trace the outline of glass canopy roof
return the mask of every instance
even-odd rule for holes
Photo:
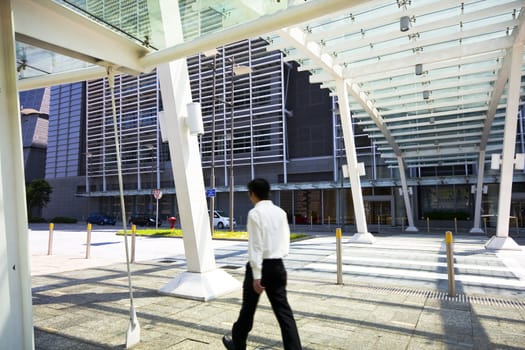
[[[82,18],[99,27],[102,34],[110,32],[132,43],[138,64],[128,69],[137,73],[148,58],[157,57],[157,63],[203,52],[231,41],[259,35],[270,43],[269,49],[283,50],[287,60],[297,61],[302,69],[311,72],[310,80],[336,93],[336,81],[343,78],[349,87],[352,116],[370,137],[388,163],[397,167],[397,157],[402,156],[407,167],[475,163],[481,150],[488,154],[501,152],[507,92],[504,88],[508,75],[512,46],[524,43],[522,8],[525,0],[464,0],[373,0],[369,1],[315,0],[260,0],[180,0],[177,7],[181,21],[183,42],[170,48],[163,44],[163,8],[158,0],[42,0],[46,10],[74,20]],[[53,50],[54,46],[40,45],[43,39],[33,40],[28,33],[17,27],[17,11],[24,11],[24,4],[35,6],[37,0],[19,0],[14,7],[19,77],[23,79],[103,65],[108,62],[86,54],[69,56],[67,51]],[[165,18],[177,18],[177,13],[169,13]],[[522,82],[520,97],[525,93]]]

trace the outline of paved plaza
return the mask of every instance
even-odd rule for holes
[[[329,232],[309,232],[310,238],[294,242],[286,263],[289,273],[289,299],[295,314],[304,349],[525,349],[525,251],[495,253],[484,249],[487,237],[464,235],[454,236],[456,285],[457,297],[448,297],[447,265],[444,238],[437,234],[403,234],[393,229],[376,235],[377,241],[374,245],[351,244],[345,231],[342,242],[343,285],[336,285],[337,273],[335,237]],[[47,255],[49,233],[45,225],[33,225],[30,232],[30,239],[35,337],[35,349],[94,349],[125,348],[125,336],[129,321],[129,298],[123,238],[115,235],[115,227],[94,227],[90,250],[90,259],[86,259],[86,235],[81,226],[56,226],[53,241],[53,255]],[[207,302],[184,299],[159,294],[158,290],[186,269],[182,238],[137,238],[136,261],[132,266],[135,305],[141,329],[141,342],[134,349],[222,349],[221,336],[229,332],[239,310],[241,299],[241,289]],[[249,338],[248,349],[282,349],[280,331],[266,297],[262,296],[254,326]],[[247,255],[247,242],[213,240],[217,264],[241,282]]]

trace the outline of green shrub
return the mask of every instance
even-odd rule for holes
[[[50,220],[49,221],[49,222],[56,223],[67,223],[71,224],[72,223],[76,223],[77,221],[77,219],[72,217],[55,217]]]

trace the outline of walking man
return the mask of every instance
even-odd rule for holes
[[[248,185],[249,198],[255,207],[249,211],[247,224],[248,238],[248,259],[243,286],[243,297],[241,309],[237,320],[233,325],[231,337],[226,335],[222,339],[225,347],[229,350],[245,350],[248,333],[252,330],[254,316],[260,295],[265,290],[280,327],[285,350],[298,350],[302,348],[294,316],[287,299],[286,291],[287,275],[282,258],[288,254],[290,241],[290,232],[286,212],[277,206],[269,199],[270,189],[269,183],[264,179],[259,178],[251,181]]]

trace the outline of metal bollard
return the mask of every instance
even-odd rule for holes
[[[452,232],[446,231],[445,235],[446,249],[447,258],[448,280],[448,295],[452,297],[456,297],[455,284],[454,264],[453,249],[453,237]]]
[[[87,232],[86,249],[86,257],[84,258],[89,259],[90,257],[90,251],[91,237],[92,225],[93,224],[89,223],[87,225]]]
[[[337,228],[336,231],[336,249],[337,269],[337,282],[338,286],[343,284],[342,269],[342,251],[341,246],[342,232],[341,228]]]
[[[132,232],[131,243],[131,253],[130,262],[133,263],[135,262],[135,250],[136,232],[136,226],[134,223],[131,228]]]
[[[454,221],[454,225],[455,229],[454,233],[457,234],[458,234],[457,218],[455,216]]]
[[[427,226],[427,233],[430,233],[430,222],[429,217],[426,218]]]
[[[487,224],[487,218],[485,218],[487,217],[483,218],[485,231],[485,233],[488,237]]]
[[[48,255],[52,255],[53,236],[54,230],[54,223],[50,223],[49,226],[49,231],[48,248]]]

